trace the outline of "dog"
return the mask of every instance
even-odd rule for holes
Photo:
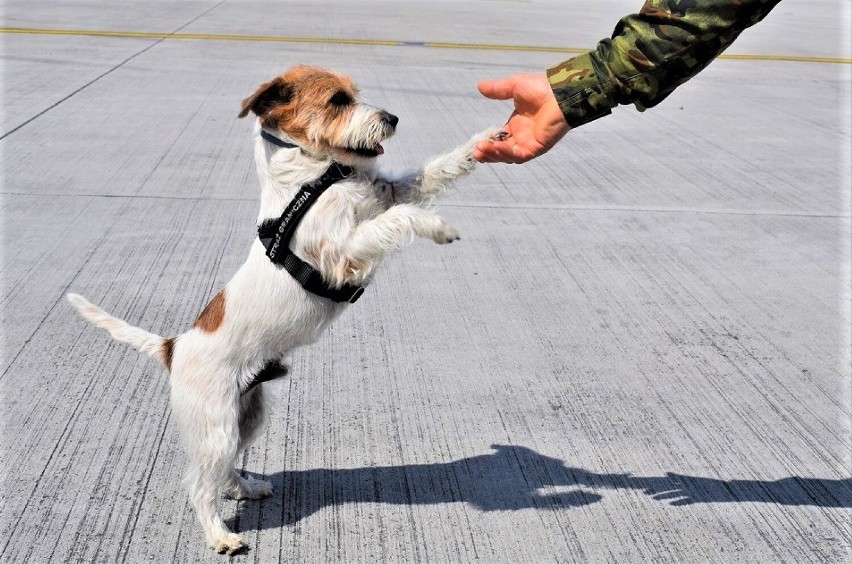
[[[260,235],[252,244],[248,258],[225,287],[207,305],[189,331],[169,339],[132,326],[98,308],[77,294],[68,294],[68,299],[85,319],[141,351],[161,360],[170,373],[171,405],[189,456],[189,469],[185,482],[208,543],[216,552],[233,554],[245,546],[242,538],[225,527],[216,503],[221,492],[235,499],[261,499],[272,495],[271,483],[243,476],[234,467],[241,453],[257,437],[268,417],[264,381],[287,374],[286,356],[296,348],[315,342],[323,330],[359,295],[385,257],[417,236],[443,245],[459,239],[458,232],[431,209],[434,202],[456,180],[474,169],[473,150],[478,141],[501,138],[501,132],[490,130],[413,171],[393,176],[379,171],[375,161],[384,151],[381,143],[395,134],[398,117],[360,101],[357,87],[349,77],[327,69],[300,65],[265,83],[242,102],[239,117],[255,114],[257,138],[254,153],[261,189],[259,217]],[[281,250],[314,278],[310,284],[272,259]],[[333,171],[336,181],[325,188],[310,207],[300,201]],[[302,216],[289,241],[280,239],[285,212]]]

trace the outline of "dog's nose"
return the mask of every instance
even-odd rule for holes
[[[385,112],[382,119],[392,127],[396,127],[397,123],[398,123],[399,119],[398,117],[392,114]]]

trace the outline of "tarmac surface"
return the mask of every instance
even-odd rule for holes
[[[737,42],[722,59],[646,114],[627,107],[571,133],[550,154],[524,166],[482,165],[439,208],[463,236],[449,247],[418,241],[388,261],[361,299],[315,345],[294,353],[292,378],[268,385],[278,397],[269,428],[243,459],[244,472],[272,480],[276,494],[262,502],[223,501],[224,515],[251,547],[234,562],[848,562],[852,555],[850,430],[850,50],[848,1],[788,0]],[[183,488],[184,456],[170,416],[167,375],[161,366],[85,323],[65,302],[65,292],[77,292],[133,324],[167,336],[181,333],[242,262],[253,237],[258,201],[250,121],[236,119],[239,103],[256,85],[297,63],[326,65],[353,75],[366,99],[402,117],[383,158],[390,169],[413,165],[508,117],[510,104],[485,100],[475,90],[477,80],[542,69],[608,36],[619,17],[640,7],[638,0],[586,2],[487,0],[464,2],[88,2],[15,0],[3,2],[2,226],[2,477],[0,562],[222,562],[206,545]]]

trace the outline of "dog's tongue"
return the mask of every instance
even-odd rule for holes
[[[384,151],[383,147],[379,144],[375,147],[375,150],[378,155],[382,155],[384,152]]]

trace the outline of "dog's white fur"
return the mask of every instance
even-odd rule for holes
[[[475,165],[471,154],[478,140],[495,137],[494,131],[481,134],[454,150],[429,161],[421,169],[393,177],[376,170],[374,157],[355,154],[351,147],[374,149],[395,131],[387,113],[356,101],[356,91],[347,78],[326,70],[301,66],[263,86],[244,102],[243,114],[250,110],[258,114],[258,126],[301,147],[287,150],[258,137],[254,151],[261,188],[259,221],[279,217],[299,188],[321,176],[333,160],[355,167],[356,175],[332,185],[304,217],[290,245],[295,253],[318,269],[331,284],[365,284],[385,256],[417,236],[448,244],[459,237],[456,231],[429,208],[452,181],[469,173]],[[270,262],[260,241],[255,239],[247,260],[224,288],[224,311],[215,329],[201,324],[170,340],[126,324],[73,293],[67,297],[84,318],[141,351],[164,360],[171,370],[172,408],[191,460],[186,482],[192,502],[211,548],[219,552],[233,553],[244,546],[241,538],[227,529],[218,512],[217,501],[220,490],[237,499],[261,499],[273,493],[269,482],[242,477],[234,468],[240,454],[261,431],[267,412],[263,384],[239,394],[268,360],[283,360],[294,348],[314,342],[323,330],[347,307],[307,292],[287,272]],[[326,109],[323,97],[341,89],[354,96],[348,106]],[[311,112],[308,129],[301,127],[305,112]],[[310,99],[298,96],[300,87],[310,94]]]

